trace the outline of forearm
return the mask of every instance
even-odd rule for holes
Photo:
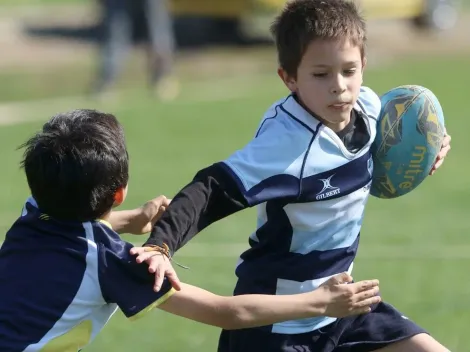
[[[248,206],[235,181],[230,178],[220,166],[212,165],[212,166],[200,171],[195,177],[193,181],[181,190],[172,200],[169,206],[163,214],[161,218],[154,226],[150,236],[145,245],[156,245],[161,246],[165,243],[169,248],[172,254],[181,247],[198,233],[214,222],[243,209]]]
[[[130,226],[132,221],[135,221],[136,217],[141,216],[139,209],[134,209],[132,210],[112,211],[109,216],[106,220],[110,223],[114,231],[120,234],[126,233],[130,233]]]
[[[231,297],[219,297],[219,307],[218,311],[225,326],[223,328],[229,330],[255,327],[273,324],[279,322],[321,316],[324,310],[320,303],[316,304],[307,299],[307,295],[275,295],[269,296],[252,294],[254,295],[243,295]]]
[[[315,293],[292,295],[244,295],[229,297],[222,297],[193,286],[183,284],[182,290],[177,292],[159,307],[167,312],[202,323],[230,330],[268,325],[278,322],[320,316],[324,314],[324,305],[322,301],[321,292]]]

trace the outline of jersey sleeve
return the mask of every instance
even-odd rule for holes
[[[161,246],[165,243],[169,248],[172,255],[184,244],[209,225],[225,217],[244,209],[248,206],[236,183],[221,165],[217,163],[198,172],[191,183],[186,186],[176,194],[169,206],[153,227],[151,234],[145,245],[154,245]]]
[[[136,319],[167,300],[175,291],[172,287],[169,281],[165,278],[161,289],[158,293],[153,290],[154,276],[148,272],[148,266],[145,264],[138,264],[133,256],[128,253],[132,245],[124,241],[115,241],[108,246],[99,243],[99,275],[101,288],[103,296],[108,303],[116,303],[127,318]]]
[[[235,152],[221,163],[236,182],[241,192],[250,206],[262,203],[273,199],[297,197],[299,193],[302,164],[311,139],[311,135],[295,133],[284,129],[280,123],[267,121],[258,135],[242,149]]]

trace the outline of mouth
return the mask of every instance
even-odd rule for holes
[[[339,102],[341,103],[336,103],[329,105],[329,107],[334,109],[343,110],[349,107],[350,105],[350,103],[344,102]]]

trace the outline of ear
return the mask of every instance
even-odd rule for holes
[[[124,201],[126,197],[127,193],[127,185],[124,187],[122,187],[117,190],[114,196],[114,200],[113,207],[116,207],[121,205]]]
[[[362,73],[363,75],[367,64],[367,59],[365,56],[362,60]],[[363,78],[361,83],[362,84],[363,82]]]
[[[297,84],[295,79],[286,72],[283,68],[279,67],[277,71],[278,75],[284,83],[288,89],[292,92],[296,92],[297,90]]]

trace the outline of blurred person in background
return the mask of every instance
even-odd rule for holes
[[[148,36],[147,48],[148,74],[150,87],[157,97],[164,100],[170,100],[176,97],[179,91],[179,85],[173,73],[173,66],[175,43],[171,17],[169,12],[167,0],[99,0],[102,13],[102,30],[99,44],[100,56],[98,74],[92,93],[96,96],[101,96],[109,91],[116,79],[132,47],[134,28],[137,19],[142,17]]]

